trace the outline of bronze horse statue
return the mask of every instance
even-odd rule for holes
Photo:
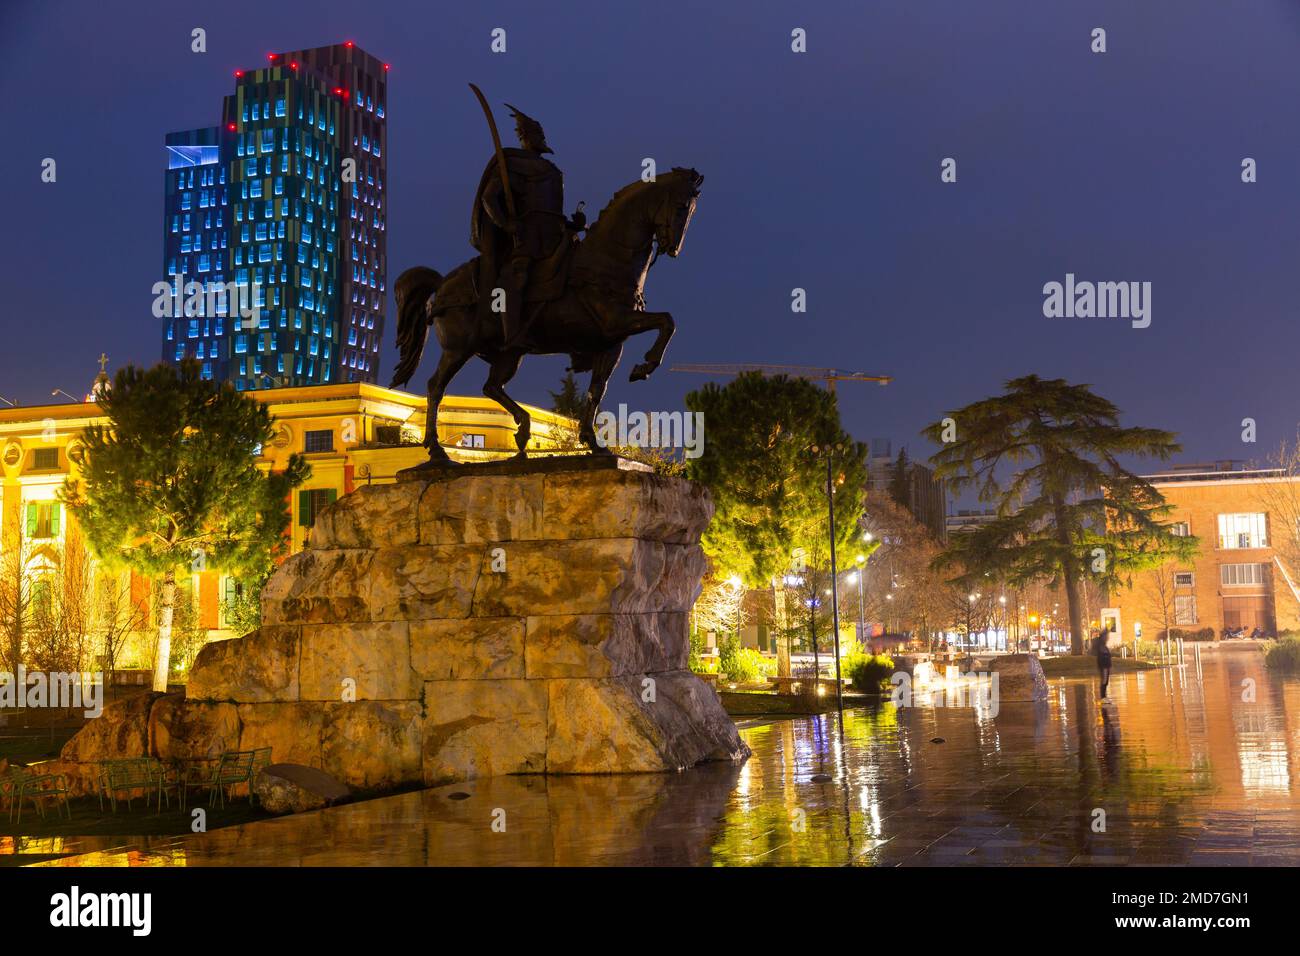
[[[530,434],[530,415],[504,391],[526,354],[569,354],[572,372],[592,372],[578,438],[596,454],[611,454],[597,442],[594,421],[609,378],[619,362],[624,342],[631,336],[651,330],[658,332],[653,345],[630,374],[630,381],[644,380],[659,367],[675,327],[671,313],[644,311],[643,289],[647,273],[660,254],[679,255],[704,179],[693,169],[675,168],[651,181],[638,181],[618,191],[581,240],[566,238],[558,294],[547,301],[528,303],[527,331],[511,348],[503,348],[503,328],[497,315],[478,308],[477,299],[485,291],[473,289],[476,259],[462,264],[445,277],[425,266],[405,270],[395,283],[400,357],[391,388],[408,383],[419,363],[431,325],[443,352],[428,385],[428,405],[425,442],[431,460],[420,468],[441,466],[451,462],[438,440],[438,408],[450,381],[475,354],[490,366],[483,393],[503,406],[516,421],[517,458],[524,459]]]

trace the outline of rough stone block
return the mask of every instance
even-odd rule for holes
[[[601,614],[532,616],[528,618],[524,647],[526,674],[530,679],[565,677],[604,677],[682,669],[686,668],[689,651],[688,615],[684,612],[652,612],[640,614]]]
[[[506,572],[493,572],[490,555],[485,554],[473,599],[474,616],[527,616],[547,612],[588,613],[647,612],[661,609],[656,591],[664,570],[664,544],[629,538],[593,539],[514,543],[505,547]]]
[[[416,546],[400,549],[389,549],[376,552],[370,571],[371,585],[369,619],[384,621],[468,617],[484,550],[481,545],[457,545],[453,546]]]
[[[548,682],[525,680],[481,680],[477,681],[430,681],[425,684],[426,715],[423,731],[423,779],[428,786],[485,776],[516,773],[540,773],[546,770]]]
[[[326,622],[365,622],[370,620],[371,566],[374,552],[366,550],[321,550],[309,549],[288,558],[269,579],[262,591],[262,618],[264,624],[310,624]]]
[[[586,773],[649,772],[683,769],[704,760],[735,759],[749,754],[715,692],[690,672],[669,672],[660,674],[599,679],[560,679],[549,681],[547,767],[549,773]]]
[[[343,700],[346,679],[354,682],[355,700],[413,700],[419,697],[419,682],[411,666],[408,626],[405,622],[381,622],[369,624],[324,624],[305,628],[302,636],[299,681],[301,699],[336,702]]]
[[[361,486],[330,505],[319,514],[309,536],[308,547],[315,550],[396,548],[419,544],[419,505],[424,489],[418,482]]]
[[[320,702],[270,702],[237,705],[241,729],[239,748],[245,750],[272,747],[272,761],[295,763],[319,768],[323,766],[321,741],[325,720],[325,710]]]
[[[355,703],[325,705],[321,747],[321,768],[351,787],[364,790],[383,790],[421,781],[422,709],[418,701],[359,701]]]
[[[998,674],[998,701],[1035,701],[1046,700],[1048,695],[1048,685],[1040,663],[1036,655],[1028,654],[1012,654],[996,657],[990,665],[990,670]]]
[[[523,618],[467,618],[469,619],[412,621],[410,627],[411,665],[422,680],[471,680],[525,678],[525,627]]]
[[[192,701],[179,694],[169,694],[158,699],[150,712],[150,734],[152,754],[161,758],[178,758],[216,756],[228,750],[240,749],[241,727],[237,705],[227,702]]]
[[[146,692],[106,705],[98,718],[88,719],[82,729],[65,744],[60,755],[62,760],[76,762],[90,762],[107,759],[145,756],[149,754],[149,715],[155,701],[164,695],[154,692]]]
[[[543,475],[507,476],[477,475],[434,481],[427,484],[420,502],[420,542],[427,545],[478,544],[540,539],[543,531]]]
[[[232,700],[242,702],[273,701],[290,701],[299,699],[299,641],[301,630],[297,625],[266,625],[240,638],[210,643],[201,650],[190,670],[185,696],[192,700]]]
[[[279,814],[308,812],[345,801],[352,795],[349,788],[319,769],[296,764],[278,763],[264,768],[253,781],[253,790],[260,805],[270,813]]]
[[[668,543],[695,544],[713,516],[712,503],[705,489],[684,479],[624,470],[551,474],[545,477],[543,537],[549,540],[618,537],[642,538]]]

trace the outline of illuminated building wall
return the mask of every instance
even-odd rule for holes
[[[240,302],[256,305],[256,317],[236,315],[236,302],[227,303],[229,314],[194,326],[192,316],[166,319],[164,359],[173,362],[186,353],[206,361],[215,349],[219,359],[210,366],[213,376],[230,380],[241,390],[378,380],[386,290],[386,152],[387,66],[350,43],[269,55],[266,67],[235,71],[235,91],[224,98],[221,125],[211,132],[219,142],[218,179],[222,183],[223,275],[240,289]],[[174,199],[168,191],[168,210],[185,200],[182,193]],[[174,152],[173,140],[195,133],[168,136],[169,155]]]
[[[328,504],[364,485],[394,482],[398,471],[428,460],[424,445],[427,401],[424,396],[364,383],[339,383],[259,391],[254,395],[274,416],[275,437],[259,454],[258,466],[268,471],[283,470],[290,454],[303,453],[311,467],[311,476],[290,497],[290,548],[294,553],[305,547],[315,517]],[[75,476],[83,457],[85,428],[106,423],[97,404],[90,402],[0,408],[0,570],[11,566],[17,556],[33,581],[51,574],[65,550],[81,542],[76,522],[57,495],[68,475]],[[439,440],[452,459],[463,462],[501,460],[514,454],[515,421],[497,402],[480,395],[447,395],[439,410]],[[224,609],[239,584],[218,568],[178,576],[183,598],[194,601],[198,621],[211,638],[238,636],[229,628]],[[572,441],[577,423],[546,410],[525,405],[533,420],[529,449],[536,452]],[[136,604],[148,605],[151,582],[130,571],[110,572],[96,565],[96,579],[117,581]],[[123,666],[147,668],[154,634],[148,629],[130,643]]]

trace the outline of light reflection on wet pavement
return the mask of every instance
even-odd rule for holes
[[[898,709],[888,703],[848,712],[841,736],[836,715],[767,722],[742,731],[755,755],[742,766],[713,765],[678,774],[598,777],[502,777],[464,783],[190,836],[132,841],[124,839],[43,865],[277,865],[284,866],[451,865],[1300,865],[1300,680],[1269,676],[1259,654],[1223,652],[1194,667],[1116,675],[1110,705],[1098,704],[1095,681],[1052,680],[1049,701],[1037,704],[1003,702],[995,715],[983,708],[927,706]],[[1247,678],[1256,681],[1254,701],[1243,700]]]

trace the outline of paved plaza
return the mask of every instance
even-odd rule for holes
[[[43,865],[313,866],[672,865],[1300,865],[1300,767],[1300,680],[1271,677],[1258,654],[1221,652],[1189,666],[1118,675],[1108,705],[1098,704],[1095,681],[1054,680],[1045,704],[1002,703],[996,714],[969,707],[879,705],[848,712],[841,737],[835,715],[741,725],[754,756],[742,766],[708,766],[677,774],[582,777],[497,777],[183,837],[47,841],[23,851],[69,854]]]

